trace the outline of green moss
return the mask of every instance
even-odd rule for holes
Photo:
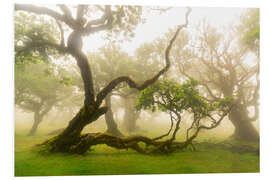
[[[85,115],[85,111],[86,111],[84,106],[81,110],[81,116],[84,117]]]

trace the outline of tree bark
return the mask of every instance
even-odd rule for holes
[[[74,147],[73,146],[77,144],[81,141],[81,132],[85,126],[95,121],[101,116],[106,113],[107,109],[106,107],[96,108],[92,106],[88,107],[84,106],[69,123],[67,127],[58,135],[52,139],[45,142],[46,143],[44,144],[49,143],[50,147],[50,151],[55,152],[70,152],[74,151]]]
[[[111,94],[108,94],[105,99],[105,103],[107,108],[107,111],[105,115],[105,119],[107,127],[107,131],[106,132],[113,134],[113,135],[121,137],[124,136],[119,130],[113,116],[113,113],[111,107]]]
[[[248,114],[244,108],[246,108],[240,105],[236,105],[232,110],[229,115],[229,118],[235,128],[234,133],[232,137],[237,140],[250,141],[254,142],[258,142],[259,140],[259,134],[255,128],[249,120]]]

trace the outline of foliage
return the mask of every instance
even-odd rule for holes
[[[61,99],[66,98],[67,94],[70,95],[73,90],[69,84],[71,83],[69,78],[64,75],[64,70],[60,68],[58,71],[47,64],[40,62],[41,63],[29,64],[24,63],[20,64],[15,64],[15,104],[21,108],[27,111],[33,111],[44,105],[49,106],[56,103]]]
[[[45,46],[32,46],[31,43],[36,42],[41,43],[46,41],[55,42],[60,38],[57,28],[52,20],[49,20],[42,16],[38,16],[22,12],[16,12],[14,20],[15,32],[15,43],[14,41],[15,47],[15,63],[26,61],[31,62],[38,62],[42,61],[47,62],[50,60],[49,55],[53,55],[55,58],[57,54],[56,51],[49,47]]]
[[[151,109],[153,113],[157,109],[170,114],[171,126],[167,134],[162,135],[158,137],[154,138],[155,141],[169,135],[170,134],[175,121],[176,123],[175,128],[172,136],[169,141],[170,142],[175,140],[177,131],[180,129],[180,124],[182,120],[183,113],[191,113],[193,116],[192,122],[190,126],[186,132],[186,139],[185,144],[192,144],[192,140],[197,137],[198,134],[201,129],[212,129],[217,127],[224,118],[231,110],[231,98],[227,97],[214,102],[209,102],[202,96],[200,94],[196,87],[199,83],[193,79],[189,79],[188,81],[182,84],[179,84],[171,80],[160,80],[151,86],[142,91],[137,105],[137,110],[144,109]],[[193,129],[195,131],[192,136],[189,136],[189,131]],[[203,125],[207,122],[211,122],[211,125]]]
[[[175,111],[181,113],[184,111],[190,111],[195,114],[201,114],[201,116],[205,116],[211,113],[210,112],[215,110],[220,109],[226,108],[231,98],[224,98],[214,103],[210,103],[205,100],[200,94],[196,86],[198,85],[198,81],[194,80],[195,79],[190,79],[183,84],[179,84],[171,80],[161,80],[141,92],[137,106],[137,110],[144,109],[151,109],[153,112],[157,109],[168,113],[171,111]]]
[[[259,47],[254,44],[255,49],[247,48],[247,44],[241,43],[239,41],[244,33],[249,29],[247,26],[242,26],[238,34],[235,30],[240,24],[232,25],[229,27],[217,28],[212,26],[204,20],[199,23],[196,27],[196,31],[192,34],[186,31],[181,31],[174,45],[170,55],[175,68],[171,68],[171,74],[167,74],[166,77],[177,79],[177,82],[183,83],[187,79],[194,78],[198,80],[198,90],[204,95],[205,99],[212,101],[216,101],[224,97],[233,97],[235,103],[242,110],[237,112],[239,116],[230,116],[230,120],[248,123],[258,120],[259,80]],[[165,47],[164,42],[168,33],[152,42],[154,47],[150,48],[156,51],[154,52],[149,51],[158,58],[162,57],[164,55],[155,50],[161,46],[161,49]],[[234,123],[240,127],[234,127],[241,132],[250,132],[247,134],[257,134],[256,130],[252,129],[253,125],[250,125],[250,131],[246,128],[242,129],[240,123]],[[254,25],[259,25],[259,19],[253,18]],[[251,107],[255,109],[254,114],[249,113]],[[258,8],[256,11],[258,16]],[[243,135],[243,138],[248,137]]]

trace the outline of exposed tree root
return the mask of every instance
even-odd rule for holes
[[[158,140],[164,136],[152,139],[144,136],[139,136],[121,137],[117,136],[107,133],[91,133],[80,135],[78,133],[72,134],[68,136],[63,132],[57,136],[39,145],[39,152],[61,152],[68,153],[83,154],[89,150],[92,146],[101,144],[105,144],[114,148],[119,149],[132,149],[140,153],[145,154],[153,154],[157,153],[164,154],[169,154],[174,152],[185,148],[190,145],[194,148],[192,145],[192,142],[197,136],[202,129],[212,129],[218,126],[225,116],[229,113],[230,109],[222,114],[216,122],[210,126],[206,126],[202,125],[198,126],[192,136],[186,138],[186,141],[182,142],[175,142],[176,134],[180,127],[181,117],[177,117],[177,122],[171,138],[167,140],[162,141]],[[171,127],[169,131],[171,131]]]
[[[119,137],[113,135],[108,133],[89,133],[81,136],[79,140],[77,139],[69,149],[65,149],[65,153],[83,154],[87,151],[91,149],[91,147],[97,145],[101,144],[105,144],[111,147],[118,149],[132,149],[140,153],[145,154],[169,154],[174,152],[178,150],[182,150],[191,144],[193,138],[188,140],[184,142],[174,142],[170,139],[165,141],[157,141],[144,136]],[[47,141],[43,143],[38,145],[38,151],[41,153],[52,152],[56,152],[60,150],[53,148],[57,142],[57,138],[52,139]]]

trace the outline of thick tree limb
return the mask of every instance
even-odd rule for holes
[[[119,77],[113,80],[104,88],[98,93],[96,100],[97,105],[101,104],[101,103],[108,93],[109,93],[119,84],[123,82],[126,82],[129,86],[130,88],[134,88],[139,90],[140,91],[146,88],[150,85],[152,84],[162,75],[169,69],[170,65],[170,59],[169,57],[170,51],[175,40],[181,29],[187,26],[188,24],[188,17],[191,11],[191,7],[190,9],[189,7],[186,13],[186,23],[178,27],[174,35],[170,41],[169,44],[166,49],[165,54],[166,66],[161,70],[154,76],[150,79],[146,80],[146,81],[139,85],[133,80],[130,78],[126,76]]]

